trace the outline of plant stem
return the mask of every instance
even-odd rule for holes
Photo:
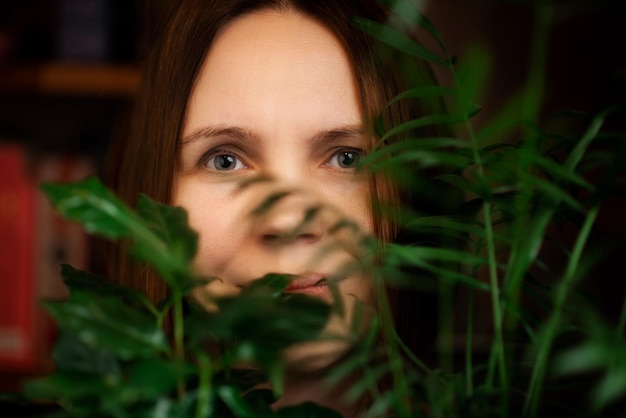
[[[439,340],[439,347],[438,351],[440,368],[445,373],[450,375],[453,371],[453,311],[454,307],[452,285],[443,281],[439,281],[439,293],[438,304]]]
[[[508,393],[506,390],[507,380],[505,351],[503,335],[503,314],[500,299],[500,292],[497,274],[497,264],[495,256],[495,249],[491,219],[491,206],[487,204],[483,205],[488,261],[489,275],[491,288],[493,319],[495,338],[495,344],[493,345],[488,372],[488,378],[486,385],[488,389],[493,388],[494,367],[497,363],[500,376],[500,386],[505,389],[503,393],[505,400],[503,404],[506,411],[506,401]]]
[[[473,381],[473,359],[472,361],[473,354],[472,343],[473,323],[474,303],[475,289],[469,289],[467,321],[466,336],[465,361],[466,397],[470,398],[474,392]]]
[[[586,243],[591,232],[592,227],[600,209],[596,206],[589,211],[576,241],[562,280],[557,288],[554,310],[548,321],[542,338],[540,338],[539,347],[537,357],[531,378],[528,392],[524,407],[524,415],[533,418],[537,416],[540,397],[540,393],[553,341],[556,335],[567,295],[577,276],[576,273]]]
[[[406,346],[406,345],[401,339],[394,328],[392,328],[393,333],[395,341],[402,350],[407,357],[414,363],[423,371],[427,373],[432,373],[432,370],[421,360],[416,356],[410,348]]]
[[[492,295],[494,332],[495,332],[495,347],[492,353],[497,356],[500,371],[501,385],[506,385],[506,365],[502,329],[502,311],[500,303],[500,294],[497,275],[497,267],[495,253],[495,246],[493,232],[493,227],[491,217],[491,207],[488,201],[484,200],[482,206],[485,235],[490,283],[490,290]],[[478,181],[481,186],[486,183],[484,169],[484,165],[480,154],[478,141],[467,111],[469,102],[465,95],[464,91],[457,72],[453,66],[451,66],[451,71],[455,84],[458,88],[459,92],[458,96],[462,108],[465,113],[464,124],[469,137]],[[487,387],[493,387],[493,378],[488,378]],[[491,366],[489,376],[493,377],[493,370]],[[490,364],[495,364],[495,362],[490,362]],[[449,60],[452,58],[448,55]]]
[[[381,330],[383,334],[383,340],[386,342],[385,347],[389,360],[390,364],[395,365],[391,367],[393,378],[393,386],[398,392],[402,394],[401,401],[396,404],[397,414],[398,417],[405,417],[409,418],[411,416],[405,400],[410,401],[410,392],[406,376],[401,366],[402,362],[396,343],[396,333],[393,324],[393,319],[383,279],[376,269],[375,282],[377,289],[379,312],[381,323]]]
[[[200,378],[198,390],[198,399],[196,411],[196,418],[211,416],[213,412],[213,408],[211,400],[211,386],[212,370],[213,370],[210,357],[204,351],[199,351],[197,355]]]
[[[183,300],[183,296],[181,291],[177,289],[173,289],[174,307],[174,342],[175,346],[174,351],[176,361],[182,366],[185,358],[184,337]],[[180,376],[178,384],[178,394],[182,397],[185,392],[184,380]]]

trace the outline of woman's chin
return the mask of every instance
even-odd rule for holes
[[[336,363],[346,355],[353,345],[347,340],[322,340],[303,343],[292,346],[285,350],[284,357],[287,373],[292,375],[305,374],[309,375],[322,372]]]

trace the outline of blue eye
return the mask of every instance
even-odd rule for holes
[[[346,169],[351,169],[356,168],[361,158],[362,152],[358,150],[342,150],[332,155],[328,163],[329,166],[338,167]]]
[[[240,159],[233,155],[229,154],[219,154],[213,156],[209,158],[206,164],[207,168],[212,169],[219,171],[227,171],[238,170],[247,167]]]

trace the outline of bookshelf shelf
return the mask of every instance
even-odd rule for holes
[[[43,64],[21,64],[0,69],[0,92],[25,93],[101,97],[133,97],[138,88],[140,79],[140,72],[136,66],[115,64],[51,62]]]

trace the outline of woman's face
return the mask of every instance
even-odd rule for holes
[[[181,147],[181,161],[174,182],[174,204],[187,208],[191,226],[200,233],[199,251],[194,263],[198,273],[222,279],[213,281],[202,290],[218,296],[236,294],[251,281],[271,272],[297,276],[289,291],[305,293],[331,300],[329,286],[316,284],[322,279],[335,281],[347,313],[344,317],[333,316],[325,329],[331,333],[347,334],[356,299],[374,305],[371,280],[357,267],[363,256],[357,245],[358,234],[349,228],[332,230],[339,221],[348,220],[357,225],[361,233],[372,233],[369,180],[354,168],[369,143],[363,132],[359,95],[349,60],[340,43],[330,31],[315,21],[298,13],[265,10],[239,17],[220,31],[209,51],[189,100]],[[304,363],[309,367],[323,367],[346,350],[346,343],[321,341],[290,349],[286,355],[290,364]],[[277,191],[287,193],[266,211],[253,214],[266,198]],[[241,187],[243,183],[256,178],[270,179]]]

